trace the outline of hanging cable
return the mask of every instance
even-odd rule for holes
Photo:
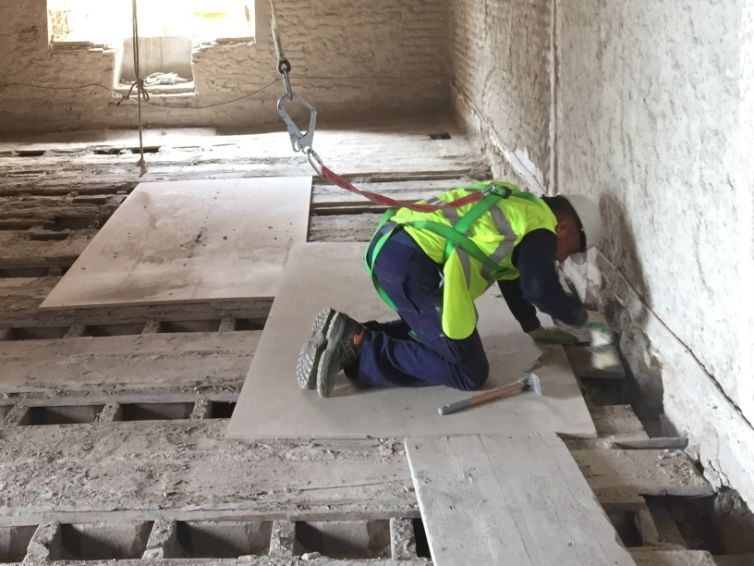
[[[398,200],[372,191],[361,190],[345,178],[327,167],[313,147],[316,126],[317,110],[306,98],[293,92],[290,80],[291,63],[284,56],[278,28],[275,0],[270,0],[272,37],[278,62],[277,69],[284,79],[285,91],[277,100],[277,113],[287,128],[293,150],[304,154],[313,170],[324,179],[349,192],[360,195],[374,203],[392,208],[404,207],[421,212],[431,212],[450,209],[456,209],[480,201],[489,194],[504,190],[494,183],[484,190],[475,191],[468,195],[449,202],[415,202]],[[298,126],[286,108],[286,103],[297,103],[310,112],[308,128],[304,131]]]
[[[142,106],[142,101],[149,102],[149,94],[146,88],[144,79],[141,76],[139,36],[138,22],[138,13],[137,0],[132,0],[132,42],[134,70],[135,80],[128,91],[116,105],[120,105],[124,100],[130,100],[135,89],[138,108],[138,122],[139,136],[140,158],[137,164],[141,171],[142,176],[147,172],[147,168],[144,154],[143,131]]]

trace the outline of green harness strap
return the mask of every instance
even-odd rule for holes
[[[382,248],[398,227],[407,226],[428,230],[445,238],[447,243],[444,252],[445,261],[456,246],[491,269],[495,275],[501,271],[500,266],[496,263],[475,244],[466,234],[473,224],[501,200],[513,196],[528,198],[529,194],[508,183],[496,183],[481,189],[488,193],[483,199],[476,203],[472,209],[454,226],[449,226],[435,221],[421,220],[395,226],[381,235],[373,247],[369,246],[364,258],[366,270],[370,275],[377,292],[384,302],[393,310],[397,310],[395,304],[378,283],[374,270],[374,263]],[[372,241],[386,224],[390,221],[397,211],[392,208],[385,212],[376,229]],[[372,247],[372,253],[368,254],[369,247]]]

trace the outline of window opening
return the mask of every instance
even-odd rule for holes
[[[148,86],[160,92],[180,92],[193,91],[192,52],[197,45],[222,40],[252,40],[255,34],[254,0],[161,0],[157,2],[142,0],[138,4],[141,66],[141,74]],[[131,15],[131,0],[48,0],[48,16],[51,43],[77,43],[108,46],[118,49],[118,66],[114,81],[116,88],[129,85],[135,80]]]

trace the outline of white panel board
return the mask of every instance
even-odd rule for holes
[[[132,304],[275,296],[291,244],[306,241],[311,190],[311,177],[278,178],[141,183],[128,197],[109,220],[42,304],[43,309],[118,304]]]
[[[333,397],[321,400],[314,391],[301,391],[294,378],[297,355],[302,344],[309,338],[312,319],[321,308],[328,305],[348,313],[360,320],[390,320],[396,316],[379,299],[363,267],[362,258],[364,244],[311,243],[298,246],[292,250],[283,280],[258,346],[229,429],[232,438],[319,437],[407,436],[443,433],[550,431],[584,437],[596,437],[596,431],[576,380],[561,347],[554,348],[537,374],[542,378],[544,398],[528,393],[447,416],[439,416],[435,410],[440,405],[465,398],[471,394],[444,387],[407,388],[359,390],[347,385],[337,387]],[[481,317],[479,326],[490,362],[491,374],[487,388],[516,381],[543,351],[520,328],[502,299],[491,292],[477,302]]]
[[[406,440],[408,459],[434,564],[438,566],[489,565],[512,566],[634,566],[634,561],[618,541],[618,536],[563,442],[555,434],[529,435],[472,435],[431,437]]]

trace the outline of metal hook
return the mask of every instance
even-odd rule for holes
[[[316,127],[317,110],[302,96],[292,93],[285,93],[277,100],[277,112],[286,125],[290,136],[293,149],[296,152],[306,152],[307,148],[311,150]],[[310,111],[308,128],[305,133],[298,127],[290,115],[285,106],[286,99],[298,103]]]

